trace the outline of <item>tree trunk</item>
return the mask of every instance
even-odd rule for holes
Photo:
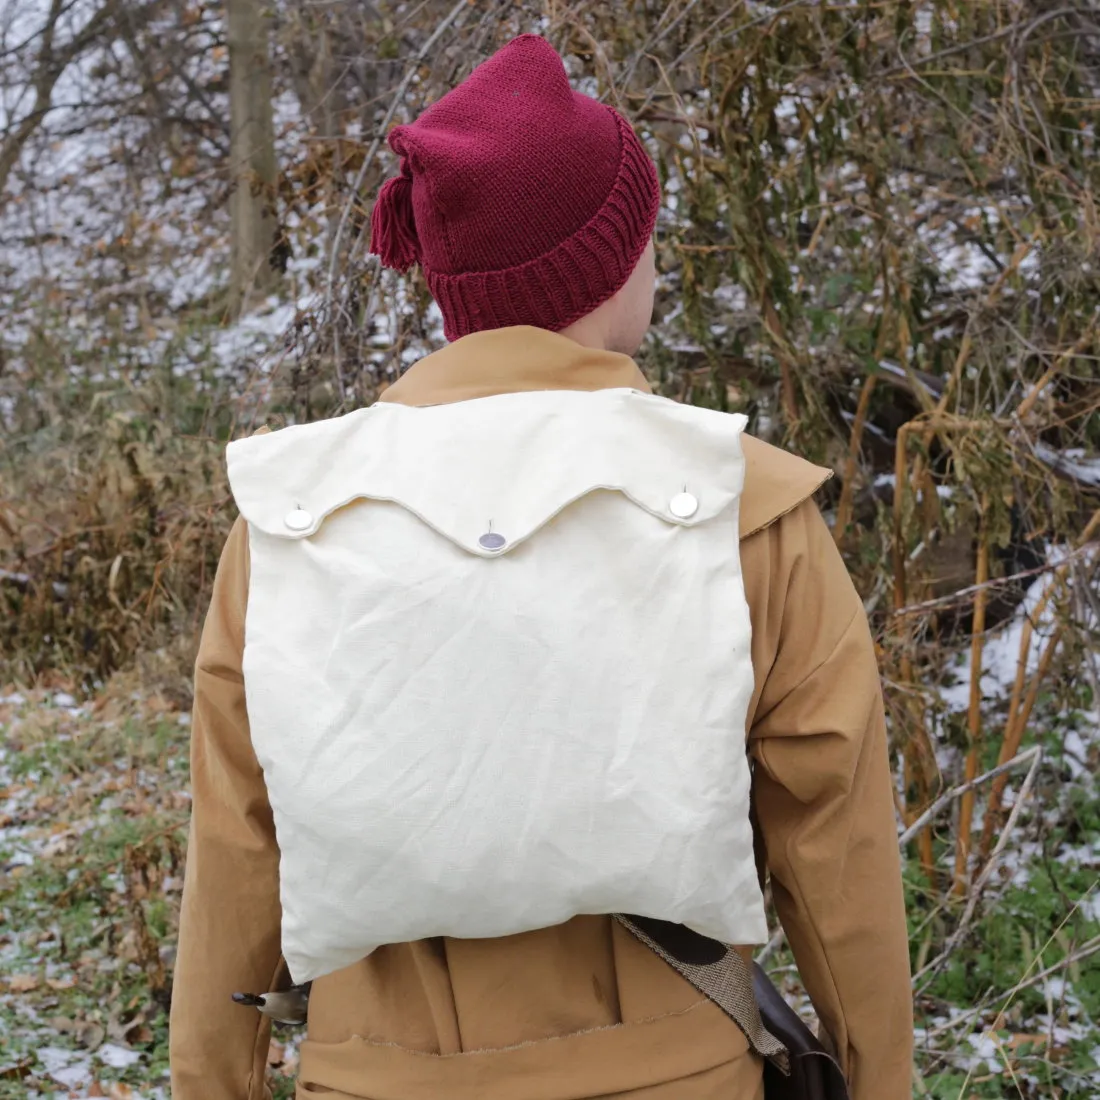
[[[277,276],[271,262],[278,227],[275,214],[276,164],[267,24],[262,0],[227,0],[230,82],[231,260],[230,313],[238,316],[253,292],[266,290]]]

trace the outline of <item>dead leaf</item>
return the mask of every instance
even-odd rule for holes
[[[136,961],[139,956],[139,946],[136,932],[133,928],[129,928],[121,939],[116,950],[116,955],[119,960],[125,962]]]
[[[153,1034],[146,1024],[145,1014],[141,1013],[123,1027],[123,1038],[130,1046],[152,1042]]]
[[[34,1061],[33,1059],[27,1059],[19,1062],[0,1066],[0,1080],[16,1080],[24,1078],[30,1075]]]
[[[162,693],[158,691],[148,697],[145,701],[146,706],[155,714],[162,714],[172,712],[176,709],[173,703]]]
[[[50,1018],[46,1021],[47,1025],[53,1030],[62,1033],[76,1032],[77,1026],[76,1022],[69,1018],[59,1016]]]
[[[84,1023],[78,1028],[76,1035],[77,1041],[88,1050],[95,1050],[103,1043],[106,1037],[106,1030],[101,1026],[94,1023]]]
[[[110,1085],[108,1096],[111,1100],[132,1100],[133,1095],[133,1091],[131,1087],[121,1082],[115,1082]]]
[[[87,1097],[92,1098],[103,1098],[105,1095],[98,1081],[94,1081],[88,1090]]]
[[[269,1043],[269,1048],[267,1058],[267,1062],[269,1066],[276,1067],[282,1065],[285,1055],[285,1048],[283,1044],[272,1038]]]
[[[52,838],[43,849],[41,853],[43,858],[51,858],[60,855],[66,854],[72,847],[74,838],[71,833],[60,833]]]
[[[1033,1045],[1037,1046],[1046,1044],[1047,1037],[1041,1034],[1014,1033],[1003,1044],[1011,1050],[1023,1045]]]
[[[62,991],[75,988],[77,983],[74,977],[70,976],[62,979],[57,979],[53,978],[47,979],[46,984],[52,989],[56,991]]]
[[[8,986],[11,991],[17,993],[23,993],[32,991],[38,988],[40,983],[38,977],[34,975],[24,974],[17,974],[8,979]]]

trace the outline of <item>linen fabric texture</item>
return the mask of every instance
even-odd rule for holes
[[[230,484],[249,529],[251,568],[243,668],[253,743],[267,784],[280,851],[283,952],[294,981],[309,981],[361,959],[381,945],[430,937],[489,938],[556,925],[582,913],[628,912],[675,921],[727,943],[762,943],[768,934],[753,856],[744,726],[753,686],[750,628],[738,553],[738,505],[744,477],[743,418],[686,406],[628,389],[510,394],[427,408],[380,404],[336,419],[239,441],[229,447]],[[686,490],[699,504],[691,516],[674,516],[669,501]]]

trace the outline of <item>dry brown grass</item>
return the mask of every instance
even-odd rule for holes
[[[0,680],[28,683],[48,670],[85,685],[104,680],[113,671],[166,646],[180,651],[180,670],[190,662],[201,619],[200,593],[207,590],[232,517],[220,442],[205,429],[191,434],[172,411],[165,416],[149,405],[154,394],[147,388],[123,384],[86,404],[78,398],[46,414],[50,419],[37,431],[5,439],[0,465],[0,561],[5,572],[0,582],[0,645],[5,655]]]

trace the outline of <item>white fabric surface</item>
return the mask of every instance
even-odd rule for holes
[[[251,573],[243,672],[252,736],[267,782],[281,853],[283,948],[294,981],[306,981],[356,961],[380,945],[431,936],[492,937],[553,925],[582,913],[625,912],[677,921],[724,942],[761,943],[768,935],[752,852],[744,720],[753,685],[749,621],[738,557],[738,502],[745,472],[740,443],[744,419],[622,389],[512,394],[426,408],[381,404],[340,418],[234,442],[229,448],[230,485],[250,529]],[[686,490],[700,508],[685,520],[671,515],[669,501]],[[509,541],[500,552],[483,549],[477,540],[490,529]],[[284,523],[290,512],[307,512],[309,525],[295,531]]]

